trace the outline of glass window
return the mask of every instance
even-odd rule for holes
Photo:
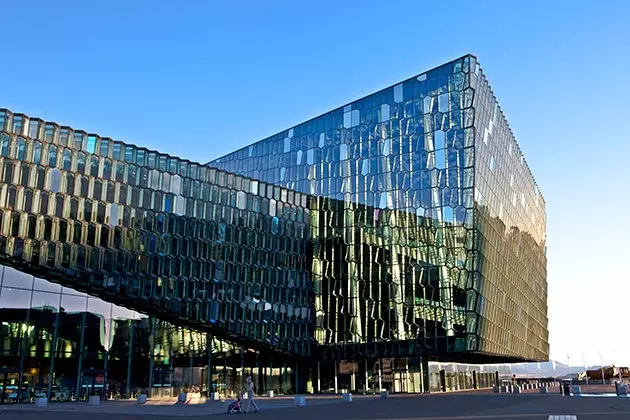
[[[94,135],[89,135],[88,138],[86,151],[91,154],[92,154],[96,153],[96,149],[97,137]]]
[[[82,150],[83,146],[83,141],[84,137],[83,133],[75,133],[74,136],[74,148],[77,150]]]
[[[85,312],[87,309],[87,295],[69,288],[64,287],[62,290],[61,303],[61,310],[68,314],[73,314]]]
[[[103,166],[103,178],[108,179],[112,179],[112,161],[108,159],[104,159]]]
[[[163,172],[165,172],[167,169],[167,164],[168,156],[164,155],[159,155],[158,164],[158,169]]]
[[[3,266],[2,279],[2,287],[11,287],[27,289],[31,289],[33,285],[33,276],[19,271],[14,269],[10,267]]]
[[[62,166],[65,171],[69,171],[71,170],[72,158],[72,154],[71,150],[67,149],[63,149],[63,162]]]
[[[25,160],[26,154],[26,141],[21,137],[17,139],[17,154],[16,158],[19,160]]]
[[[51,186],[49,187],[52,192],[59,192],[61,188],[61,171],[55,168],[55,169],[50,170],[49,178],[50,180],[49,184]]]
[[[136,150],[134,146],[129,145],[125,145],[125,161],[128,163],[135,163],[135,154]]]
[[[8,156],[9,152],[10,136],[6,134],[2,133],[1,135],[0,133],[0,154],[3,156]]]
[[[94,177],[98,177],[99,162],[99,158],[96,156],[92,156],[90,160],[90,175]]]
[[[66,176],[66,190],[67,194],[73,195],[74,194],[75,184],[75,177],[73,173],[68,173]]]
[[[124,182],[124,176],[125,164],[121,162],[117,162],[116,165],[116,174],[115,178],[117,182]]]
[[[29,136],[33,139],[38,139],[39,137],[40,121],[36,120],[31,120],[29,124]]]
[[[59,132],[59,144],[63,146],[71,146],[71,144],[68,144],[68,142],[70,134],[70,130],[67,128],[62,128]]]
[[[133,165],[129,165],[128,167],[127,176],[127,183],[131,185],[136,185],[137,183],[137,166]]]
[[[48,161],[49,166],[54,167],[52,168],[56,167],[57,155],[57,147],[53,145],[50,145],[49,148],[49,163]]]
[[[112,156],[114,160],[121,160],[121,152],[122,144],[118,142],[114,142],[113,145],[113,156]]]
[[[109,141],[105,139],[101,139],[100,144],[100,155],[106,157],[108,156],[109,145]]]
[[[139,149],[138,151],[137,149],[136,160],[136,164],[140,166],[144,166],[146,163],[146,150],[144,149]]]
[[[178,172],[179,164],[179,160],[171,157],[170,159],[169,157],[169,172],[175,174]]]
[[[32,296],[31,307],[32,310],[47,311],[58,312],[60,303],[61,293],[52,293],[41,291],[34,291]]]
[[[151,169],[155,169],[156,165],[156,160],[157,156],[155,152],[149,152],[148,155],[148,165]]]
[[[32,292],[29,290],[6,287],[2,287],[0,294],[0,310],[5,309],[27,309],[30,307],[31,297]],[[24,312],[23,316],[26,320],[26,312]]]
[[[42,147],[41,143],[37,142],[33,142],[33,157],[32,162],[36,164],[40,164],[41,162],[41,157]]]
[[[85,168],[86,170],[86,156],[83,152],[79,152],[77,155],[77,172],[83,173],[84,174],[86,173]]]

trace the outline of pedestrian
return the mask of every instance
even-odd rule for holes
[[[248,404],[247,408],[246,413],[249,413],[250,408],[253,404],[256,414],[259,410],[259,409],[255,401],[254,396],[254,386],[252,381],[251,376],[248,376],[246,380],[246,391],[248,399]]]

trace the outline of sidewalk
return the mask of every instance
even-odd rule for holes
[[[178,403],[175,398],[158,398],[149,400],[144,404],[139,404],[134,400],[125,400],[103,401],[98,405],[90,405],[86,402],[58,403],[50,403],[44,408],[37,408],[32,404],[6,405],[1,407],[0,411],[19,411],[60,412],[93,413],[103,414],[164,416],[177,417],[199,416],[225,413],[227,406],[234,400],[216,401],[201,399],[196,401],[192,400],[185,403]],[[294,396],[281,396],[272,398],[260,397],[255,400],[261,411],[289,408],[295,407]],[[305,395],[308,406],[335,404],[343,402],[340,395]],[[357,400],[378,399],[378,396],[361,396],[352,397]],[[242,400],[242,409],[247,410],[248,400]]]

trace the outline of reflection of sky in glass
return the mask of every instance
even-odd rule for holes
[[[40,310],[61,311],[69,314],[87,312],[94,314],[111,324],[111,320],[142,319],[147,318],[147,316],[126,308],[106,302],[98,298],[90,297],[86,294],[21,272],[10,267],[3,266],[0,270],[0,281],[2,285],[0,289],[0,309],[27,309],[31,308]],[[104,327],[109,331],[110,327]]]

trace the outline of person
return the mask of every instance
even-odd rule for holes
[[[252,381],[251,376],[248,376],[246,380],[246,391],[248,399],[248,405],[245,413],[249,413],[250,408],[253,404],[256,414],[259,410],[259,409],[255,401],[254,396],[254,386]]]

